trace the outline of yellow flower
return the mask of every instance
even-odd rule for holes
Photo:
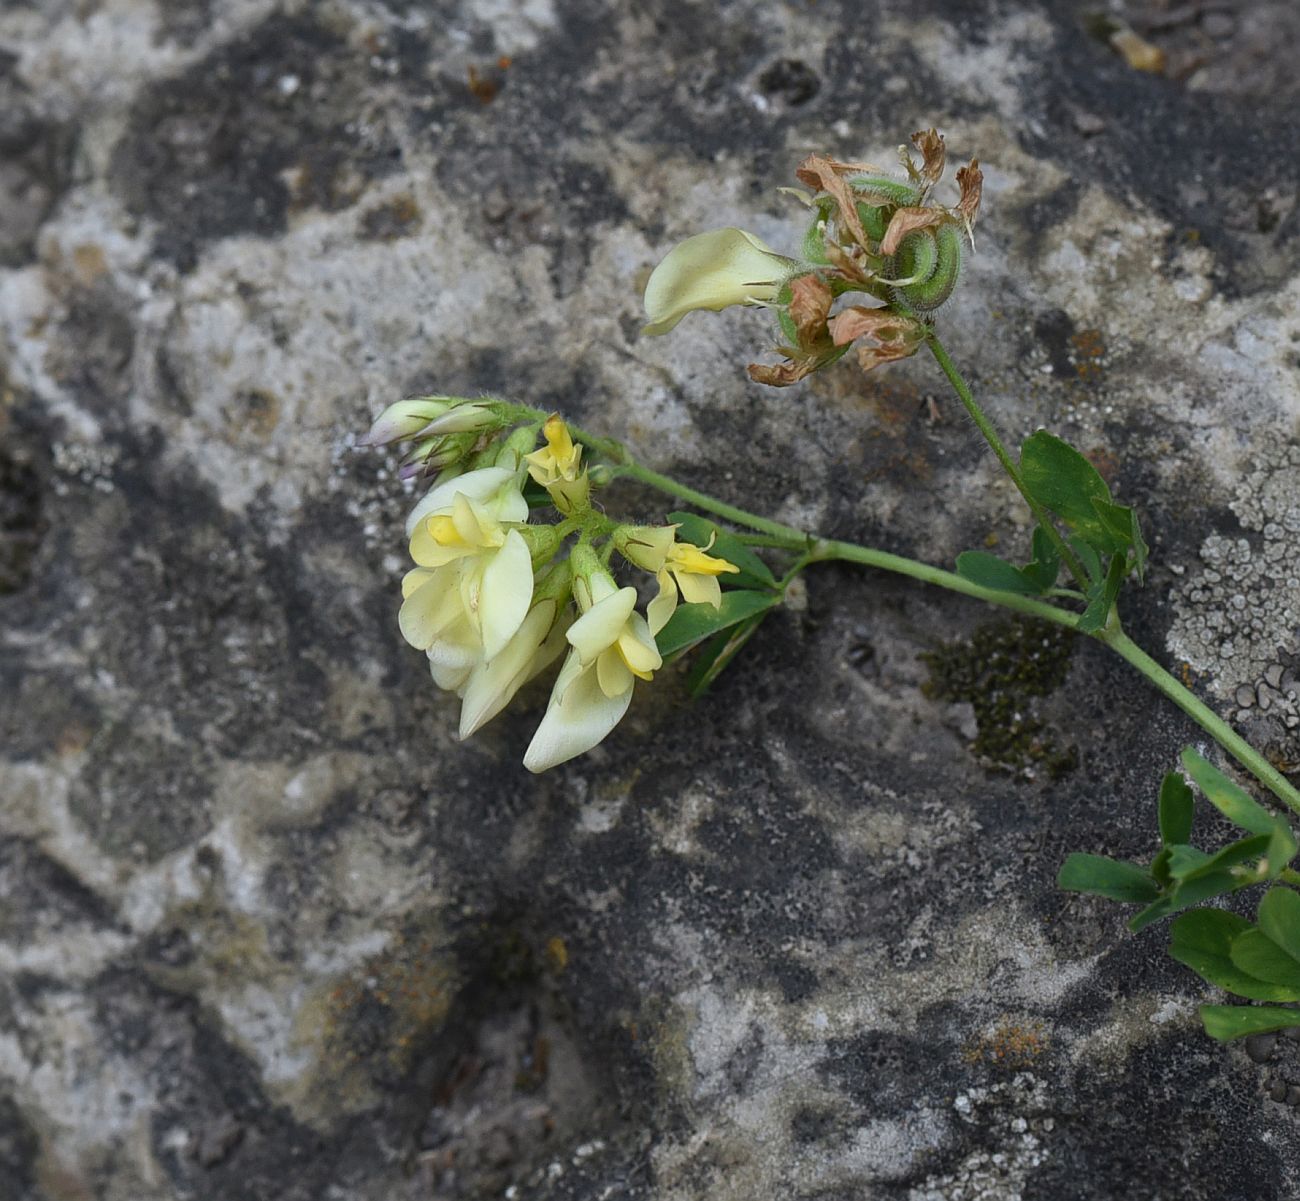
[[[522,685],[548,667],[565,647],[565,624],[559,598],[550,595],[536,602],[519,628],[499,654],[490,661],[480,659],[472,668],[467,679],[459,690],[462,700],[459,733],[461,739],[466,739],[504,708]]]
[[[573,441],[566,424],[556,413],[547,419],[542,431],[546,441],[546,446],[523,457],[532,478],[539,484],[546,487],[560,480],[571,481],[576,479],[580,468],[581,447]]]
[[[740,568],[726,560],[706,554],[703,549],[688,543],[674,543],[669,549],[664,563],[657,573],[658,595],[646,606],[650,630],[656,635],[665,626],[677,607],[679,593],[684,603],[708,603],[716,610],[721,605],[721,587],[717,577],[723,573],[738,573]]]
[[[636,679],[650,680],[662,661],[645,619],[635,611],[637,596],[635,587],[618,588],[612,577],[602,569],[590,572],[574,590],[583,613],[565,633],[571,649],[555,683],[548,707],[524,757],[524,766],[538,773],[592,749],[613,729],[628,710]]]
[[[728,228],[694,236],[677,245],[654,269],[645,289],[644,303],[648,322],[642,332],[649,335],[667,334],[690,310],[718,311],[735,304],[760,304],[774,300],[782,287],[801,265],[794,260],[778,254],[755,236],[737,228]]]
[[[647,607],[649,629],[656,635],[667,623],[677,606],[679,592],[684,603],[707,603],[717,609],[721,602],[720,574],[738,572],[739,568],[725,559],[707,555],[707,549],[674,540],[677,526],[658,527],[626,527],[616,535],[616,541],[622,554],[636,565],[656,575],[659,592]]]
[[[434,490],[417,508],[417,518],[411,535],[410,552],[417,566],[404,579],[399,625],[407,641],[428,653],[435,680],[443,688],[460,688],[480,660],[491,662],[513,638],[529,612],[533,591],[532,555],[522,533],[504,523],[517,519],[522,501],[510,471],[503,487],[499,468],[467,473]]]
[[[567,426],[557,413],[546,420],[542,433],[547,441],[545,446],[523,457],[533,480],[546,488],[557,508],[565,515],[586,506],[590,485],[585,473],[581,471],[580,464],[582,448],[573,441]]]

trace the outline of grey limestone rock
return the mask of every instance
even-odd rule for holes
[[[358,450],[357,435],[386,401],[420,390],[512,395],[626,439],[648,462],[785,520],[947,564],[966,545],[1023,545],[1026,518],[931,363],[917,359],[865,377],[848,363],[784,393],[756,387],[742,371],[770,337],[761,314],[691,316],[670,339],[638,338],[640,286],[671,243],[701,229],[737,223],[790,246],[797,218],[776,190],[807,151],[886,160],[911,131],[934,124],[988,172],[977,254],[940,324],[1009,438],[1046,425],[1084,448],[1147,521],[1155,568],[1124,610],[1138,639],[1295,767],[1300,394],[1300,167],[1293,4],[1109,6],[1172,64],[1164,76],[1133,71],[1071,2],[665,0],[13,0],[0,6],[0,1196],[7,1201],[429,1201],[451,1198],[712,1201],[1287,1197],[1300,1190],[1290,1042],[1277,1039],[1269,1066],[1202,1036],[1194,1007],[1211,993],[1165,956],[1159,928],[1130,938],[1116,908],[1056,892],[1054,872],[1070,849],[1147,856],[1159,777],[1199,732],[1105,654],[898,579],[825,566],[700,703],[666,670],[597,752],[535,779],[518,762],[545,698],[542,688],[462,746],[454,710],[395,629],[406,508],[393,456]],[[627,489],[626,512],[658,518],[661,501]]]

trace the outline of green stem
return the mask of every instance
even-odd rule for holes
[[[1300,814],[1300,794],[1271,762],[1234,731],[1231,726],[1185,687],[1118,628],[1107,628],[1097,632],[1095,636],[1122,657],[1168,698],[1201,726],[1230,754],[1292,809]]]
[[[809,562],[838,560],[885,570],[1075,630],[1080,615],[1030,597],[985,588],[954,573],[897,555],[848,542],[826,539],[755,514],[711,496],[637,463],[622,444],[569,426],[574,437],[616,465],[618,472],[725,520],[757,532],[748,542],[796,552],[801,556],[800,569]],[[1261,754],[1253,748],[1220,717],[1123,633],[1116,619],[1091,635],[1111,648],[1208,733],[1232,756],[1295,812],[1300,813],[1300,792]],[[929,341],[934,355],[1024,496],[1025,492],[1019,473],[936,338]],[[1047,517],[1026,494],[1028,503],[1079,582],[1086,580],[1073,555]],[[515,404],[523,419],[547,416],[539,410]]]
[[[1078,558],[1057,529],[1050,514],[1035,500],[1026,487],[1018,466],[1010,456],[994,428],[975,399],[969,387],[933,331],[929,332],[927,339],[928,347],[971,417],[1023,498],[1046,535],[1051,539],[1059,555],[1081,590],[1087,591],[1089,579]]]
[[[985,588],[954,573],[898,555],[844,541],[830,540],[757,516],[625,459],[620,471],[659,490],[731,522],[764,532],[768,545],[804,553],[808,562],[839,560],[892,572],[1075,630],[1080,615],[1027,596]],[[1273,765],[1165,669],[1128,638],[1115,622],[1091,635],[1111,648],[1212,736],[1228,752],[1288,806],[1300,814],[1300,794]]]

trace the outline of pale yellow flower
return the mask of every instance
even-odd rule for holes
[[[627,711],[637,679],[650,680],[663,662],[644,618],[635,611],[637,593],[633,587],[618,588],[612,577],[604,570],[592,573],[574,589],[583,613],[565,633],[571,649],[555,683],[546,712],[525,754],[524,765],[532,772],[540,772],[590,750],[608,735]]]
[[[667,333],[689,312],[696,310],[718,311],[735,304],[760,304],[774,300],[782,287],[801,266],[796,261],[777,253],[752,234],[733,227],[692,236],[676,246],[654,269],[645,289],[644,304],[648,321],[642,332],[653,336]]]
[[[480,491],[493,481],[483,471],[461,476],[430,494],[435,501],[448,498],[434,495],[451,491],[450,504],[430,506],[418,517],[411,535],[410,553],[417,565],[403,580],[403,602],[398,622],[406,641],[428,653],[435,680],[443,687],[460,688],[479,659],[490,661],[506,647],[529,613],[533,591],[532,555],[519,530],[508,527],[509,515],[520,512],[517,489],[489,489],[485,500],[454,488],[466,481]]]

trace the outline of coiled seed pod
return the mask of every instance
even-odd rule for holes
[[[930,312],[938,308],[948,299],[957,284],[962,262],[961,233],[955,224],[945,223],[936,228],[916,229],[904,236],[888,267],[891,277],[901,282],[894,288],[894,298],[914,311]]]

